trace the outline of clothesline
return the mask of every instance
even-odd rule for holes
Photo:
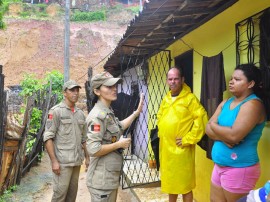
[[[207,57],[205,56],[195,49],[193,48],[187,43],[182,39],[178,39],[191,49],[198,54],[203,57]],[[219,53],[224,51],[229,48],[229,47],[235,43],[235,40],[232,42],[222,50],[220,51],[219,52]]]

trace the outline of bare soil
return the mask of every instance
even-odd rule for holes
[[[53,193],[52,188],[52,174],[51,169],[50,160],[47,153],[45,152],[43,157],[40,163],[36,166],[32,167],[30,171],[23,177],[21,182],[16,191],[12,195],[10,201],[15,202],[46,202],[50,201]],[[89,192],[86,185],[86,175],[85,168],[84,164],[81,168],[81,171],[79,179],[79,185],[77,197],[76,202],[89,202],[91,201]],[[133,194],[130,189],[122,190],[120,186],[118,190],[118,195],[117,202],[138,202],[138,200]]]
[[[44,78],[45,74],[54,70],[58,70],[63,73],[64,71],[64,17],[56,17],[49,20],[29,20],[14,18],[21,9],[15,4],[9,12],[13,17],[8,16],[5,20],[8,28],[0,31],[0,64],[3,65],[3,72],[5,76],[5,86],[15,85],[20,84],[25,73],[32,73],[36,74],[37,78]],[[70,23],[70,78],[76,80],[83,86],[87,78],[87,71],[89,67],[93,67],[94,74],[102,70],[102,66],[106,60],[99,62],[111,53],[124,33],[128,23],[134,16],[128,12],[125,11],[109,16],[107,21],[102,22],[80,23]],[[48,14],[53,16],[57,14],[57,7],[52,6],[47,9]]]

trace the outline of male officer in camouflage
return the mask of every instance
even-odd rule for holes
[[[85,163],[87,167],[89,163],[89,157],[86,151],[86,140],[87,128],[83,111],[76,107],[75,103],[78,101],[80,87],[74,80],[68,80],[63,87],[64,100],[59,104],[51,108],[49,112],[44,135],[44,140],[47,151],[51,160],[53,175],[53,191],[52,202],[75,202],[77,193],[80,168],[84,159],[84,152],[86,159]]]

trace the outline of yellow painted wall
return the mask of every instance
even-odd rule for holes
[[[238,2],[211,20],[190,33],[186,36],[183,39],[185,43],[179,40],[168,48],[171,52],[173,59],[190,49],[190,47],[195,50],[193,56],[193,92],[198,98],[200,97],[201,83],[202,56],[212,56],[216,55],[222,51],[223,53],[225,73],[227,84],[236,65],[235,24],[269,7],[270,7],[270,0],[239,0]],[[213,164],[211,160],[207,159],[204,151],[199,147],[196,148],[196,164],[197,186],[193,193],[197,202],[205,202],[209,201],[210,189],[210,181]],[[258,149],[261,162],[262,172],[259,182],[257,183],[257,187],[262,186],[270,177],[270,162],[269,158],[270,138],[270,123],[265,128]],[[230,96],[229,92],[224,92],[224,99]],[[189,48],[186,44],[190,46]]]

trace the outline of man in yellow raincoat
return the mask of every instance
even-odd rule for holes
[[[157,115],[158,122],[157,123],[159,131],[158,133],[160,140],[160,160],[161,182],[161,191],[169,194],[169,202],[174,202],[177,200],[178,194],[182,194],[184,202],[193,202],[193,195],[192,191],[195,187],[195,147],[197,142],[201,139],[205,132],[205,127],[208,120],[206,111],[193,93],[192,95],[190,88],[184,83],[184,79],[181,68],[173,67],[167,72],[167,83],[169,86],[170,90],[163,99]]]

